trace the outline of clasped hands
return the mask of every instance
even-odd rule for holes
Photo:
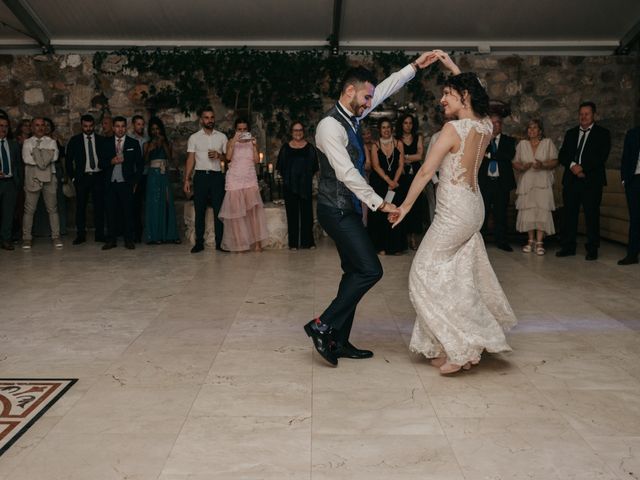
[[[579,178],[585,178],[585,175],[582,166],[577,163],[570,167],[571,172]]]
[[[387,218],[390,223],[392,223],[392,228],[395,228],[402,220],[406,215],[407,211],[401,206],[397,206],[392,203],[385,202],[378,210],[382,212],[388,214]]]
[[[418,57],[414,62],[418,68],[423,69],[439,60],[443,65],[443,66],[449,70],[455,75],[459,74],[460,70],[458,66],[454,63],[448,54],[441,50],[438,49],[434,50],[425,52]]]

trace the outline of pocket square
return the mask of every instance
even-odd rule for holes
[[[128,148],[130,149],[126,149],[126,151],[132,151],[135,149],[133,148]]]

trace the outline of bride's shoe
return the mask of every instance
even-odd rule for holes
[[[448,375],[453,374],[458,372],[465,367],[463,367],[463,366],[451,363],[447,361],[439,368],[440,372],[440,374],[444,375]]]
[[[439,368],[447,362],[446,357],[442,356],[444,357],[437,357],[430,359],[430,364],[434,367]]]

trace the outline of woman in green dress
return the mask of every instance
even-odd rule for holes
[[[147,182],[145,217],[145,237],[147,244],[174,243],[181,243],[180,236],[177,230],[176,215],[171,185],[169,181],[169,168],[172,162],[172,149],[166,135],[165,128],[161,120],[156,117],[151,117],[148,128],[150,139],[144,146],[144,156],[145,162],[149,167]]]

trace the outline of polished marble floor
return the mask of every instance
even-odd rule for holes
[[[376,351],[372,360],[342,360],[336,370],[319,361],[301,325],[319,312],[334,295],[339,268],[337,254],[328,240],[315,251],[275,251],[235,255],[208,251],[191,256],[186,245],[147,246],[101,252],[95,243],[55,250],[42,240],[30,251],[0,252],[1,281],[0,377],[79,378],[78,383],[0,458],[0,480],[207,480],[211,479],[488,480],[604,480],[640,478],[640,267],[616,267],[625,250],[617,244],[604,244],[599,261],[586,263],[582,256],[564,259],[503,252],[489,246],[490,258],[521,323],[509,336],[513,353],[486,357],[480,367],[453,378],[443,378],[422,359],[406,351],[414,317],[405,286],[412,255],[382,258],[386,276],[361,303],[352,337],[354,344]]]

